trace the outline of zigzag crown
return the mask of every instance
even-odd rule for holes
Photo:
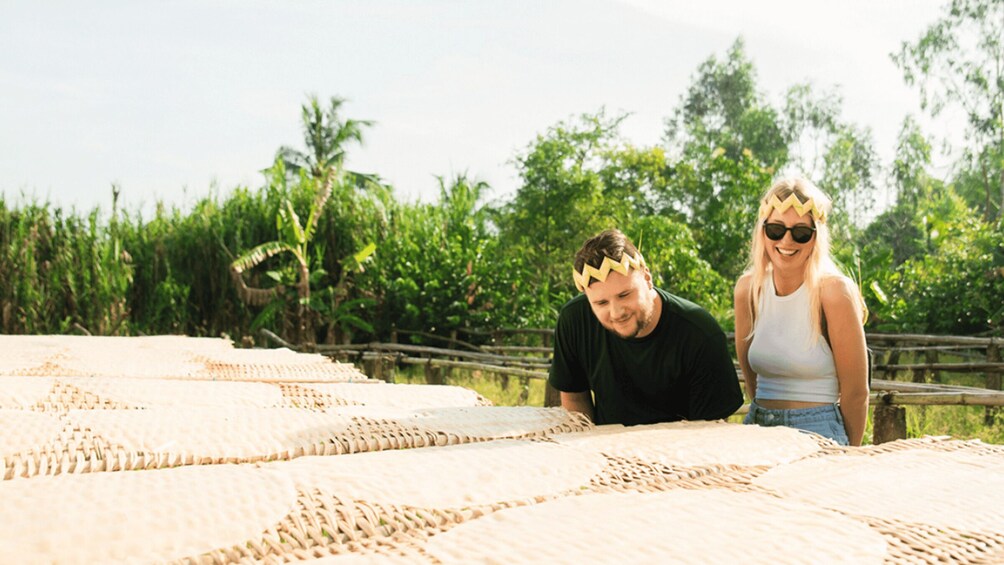
[[[616,261],[606,256],[598,269],[586,264],[584,265],[581,273],[577,271],[573,268],[573,276],[577,289],[583,293],[590,283],[590,277],[600,282],[604,282],[611,271],[615,271],[627,276],[631,268],[639,269],[645,267],[644,259],[639,253],[636,257],[624,252],[621,262]]]
[[[817,222],[826,222],[826,213],[811,198],[802,203],[793,192],[783,201],[778,198],[776,194],[771,196],[761,205],[759,213],[761,219],[766,219],[770,214],[772,209],[776,209],[782,214],[790,208],[794,208],[801,217],[810,212]]]

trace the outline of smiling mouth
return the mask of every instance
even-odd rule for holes
[[[783,249],[775,246],[775,250],[780,254],[784,256],[792,256],[798,253],[798,249],[794,250]]]

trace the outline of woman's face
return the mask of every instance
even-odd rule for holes
[[[804,271],[806,263],[816,244],[816,234],[812,233],[812,237],[807,243],[799,243],[794,240],[790,230],[786,231],[781,239],[776,241],[768,238],[761,226],[760,235],[763,239],[767,254],[775,270],[781,272],[795,272]],[[769,224],[780,224],[787,228],[798,226],[814,227],[811,215],[800,216],[794,208],[790,208],[783,213],[774,209],[765,221]]]

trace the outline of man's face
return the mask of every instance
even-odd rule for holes
[[[585,292],[593,312],[604,328],[622,338],[626,339],[646,336],[654,329],[656,320],[654,321],[655,301],[658,297],[651,284],[651,276],[647,269],[632,269],[627,276],[617,272],[610,272],[605,281],[594,281],[586,288]]]

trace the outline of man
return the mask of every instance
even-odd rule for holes
[[[573,275],[577,288],[584,293],[567,302],[560,312],[555,334],[554,356],[548,382],[560,392],[562,407],[584,413],[597,424],[618,423],[628,425],[685,420],[705,420],[726,418],[742,405],[742,395],[732,360],[727,349],[725,333],[709,313],[695,304],[654,287],[651,274],[638,250],[624,234],[617,230],[607,230],[586,241],[575,257]]]

